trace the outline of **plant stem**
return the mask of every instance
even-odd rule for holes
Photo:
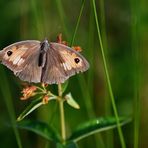
[[[106,14],[105,7],[105,0],[100,0],[99,2],[100,8],[99,6],[100,10],[100,27],[102,35],[102,40],[105,52],[106,52],[106,58],[109,58],[107,57],[108,49],[107,51],[108,47],[107,34],[106,25],[106,21],[105,14],[106,16],[105,12]],[[112,115],[112,109],[111,102],[108,91],[105,95],[105,115]],[[113,132],[112,130],[107,132],[106,133],[106,140],[105,144],[106,142],[106,147],[112,148],[114,147],[113,140]],[[107,84],[105,84],[105,89],[107,89]]]
[[[60,114],[61,126],[61,132],[62,142],[65,143],[66,137],[65,123],[64,107],[64,100],[62,98],[62,88],[61,84],[58,84],[58,89],[59,103]]]
[[[133,57],[134,77],[133,81],[134,83],[134,146],[132,147],[137,148],[139,147],[139,139],[140,125],[141,103],[140,99],[141,77],[142,79],[141,70],[141,49],[140,51],[141,47],[140,44],[141,40],[140,31],[141,26],[140,19],[141,9],[140,4],[138,0],[131,0],[131,34],[132,40],[131,45],[133,53]]]
[[[83,0],[82,3],[79,14],[76,25],[73,35],[70,45],[71,47],[73,45],[74,41],[77,31],[80,21],[82,14],[84,8],[85,0]]]
[[[101,51],[103,60],[104,66],[106,77],[108,87],[111,100],[113,109],[115,116],[117,124],[117,127],[118,131],[121,144],[122,148],[126,148],[126,147],[122,131],[120,124],[119,118],[116,106],[114,97],[111,84],[108,70],[107,65],[106,59],[104,51],[103,42],[102,44],[102,39],[100,31],[100,27],[99,26],[97,13],[96,9],[95,0],[92,1],[93,5],[94,12],[96,24],[98,36],[100,44]]]

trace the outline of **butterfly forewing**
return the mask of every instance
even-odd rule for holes
[[[22,80],[32,82],[40,82],[41,75],[41,71],[42,71],[41,67],[38,67],[38,59],[40,51],[40,43],[39,41],[29,40],[27,41],[18,42],[9,46],[5,48],[1,51],[0,52],[0,57],[4,57],[2,59],[2,63],[5,65],[15,73],[13,74],[15,74],[21,78]]]
[[[50,47],[47,52],[47,58],[46,63],[44,69],[42,73],[42,81],[46,83],[52,84],[57,83],[62,83],[71,76],[77,73],[85,71],[89,68],[89,65],[85,58],[76,51],[69,47],[58,43],[50,43]]]

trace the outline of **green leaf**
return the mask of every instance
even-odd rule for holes
[[[21,113],[17,119],[17,121],[21,121],[22,120],[28,115],[36,109],[42,105],[45,105],[41,98],[40,98],[38,99],[37,99],[33,101],[32,101],[30,105],[26,107],[26,109]],[[55,97],[51,97],[50,96],[49,101],[57,98]]]
[[[116,118],[114,117],[103,117],[101,118],[93,119],[93,120],[80,124],[73,132],[69,139],[67,140],[72,140],[76,142],[84,138],[96,133],[104,131],[115,128],[116,126],[117,128]],[[120,119],[119,117],[120,123],[120,125],[123,125],[131,121],[131,119],[129,118],[125,118],[121,117]]]
[[[72,107],[76,109],[80,109],[80,108],[79,104],[75,101],[71,94],[72,93],[67,93],[69,94],[65,95],[66,102]]]
[[[64,83],[62,83],[62,92],[63,94],[66,90],[68,86],[69,82],[68,80]]]
[[[58,143],[56,144],[56,148],[78,148],[77,144],[74,142],[72,141],[65,144],[65,145],[61,143]]]
[[[47,124],[43,122],[39,121],[27,120],[23,120],[25,121],[18,122],[17,127],[21,129],[25,129],[33,132],[43,137],[48,140],[52,140],[53,141],[58,142],[60,141],[60,137],[58,133],[51,127]]]
[[[69,142],[67,143],[65,148],[78,148],[77,144],[74,142]]]

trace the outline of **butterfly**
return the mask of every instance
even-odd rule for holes
[[[80,53],[69,47],[60,43],[52,42],[49,43],[47,39],[46,39],[42,42],[35,40],[29,40],[17,42],[6,47],[2,50],[0,52],[0,61],[8,68],[13,71],[15,75],[19,77],[21,80],[31,82],[38,83],[42,82],[48,84],[56,84],[63,83],[70,77],[76,74],[77,73],[86,71],[89,67],[89,63],[87,61]]]

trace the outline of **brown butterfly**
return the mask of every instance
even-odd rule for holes
[[[32,82],[36,83],[41,82],[49,84],[55,84],[62,83],[66,80],[71,76],[77,73],[86,71],[89,67],[89,64],[85,58],[79,53],[73,49],[69,47],[59,43],[51,42],[49,43],[46,39],[42,42],[34,40],[28,40],[15,43],[10,45],[6,47],[1,51],[0,52],[0,59],[4,65],[5,65],[14,72],[14,74],[24,81]]]

